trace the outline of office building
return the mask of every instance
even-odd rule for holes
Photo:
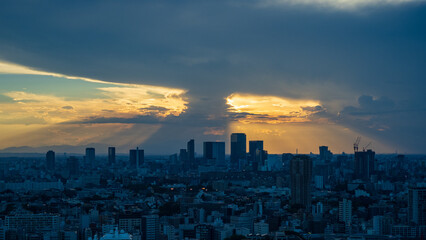
[[[195,143],[194,139],[191,139],[187,144],[187,163],[190,169],[191,167],[191,169],[195,168]]]
[[[291,194],[291,204],[297,204],[301,205],[305,208],[310,208],[311,204],[311,189],[312,167],[312,161],[310,157],[305,155],[296,155],[290,162]]]
[[[247,153],[246,144],[246,134],[242,133],[232,133],[231,136],[231,163],[231,167],[234,169],[240,169],[240,168],[239,164],[241,160],[244,161],[246,160],[246,151]]]
[[[144,162],[144,150],[142,149],[137,148],[135,149],[131,149],[129,152],[129,162],[131,167],[135,167],[138,168],[142,166]]]
[[[319,147],[320,157],[320,161],[325,162],[330,162],[332,158],[333,154],[328,150],[328,146],[321,146]]]
[[[256,171],[263,168],[265,165],[267,157],[267,152],[264,150],[263,141],[249,141],[249,156],[250,162],[252,166],[252,170]]]
[[[55,169],[55,152],[51,150],[46,153],[46,168],[51,171]]]
[[[187,149],[180,149],[179,154],[179,163],[183,165],[183,169],[186,171],[190,170],[190,167],[188,163],[188,154]]]
[[[343,200],[339,202],[339,221],[344,222],[346,226],[350,226],[352,221],[352,201],[347,199],[343,199]]]
[[[78,158],[74,157],[75,156],[70,156],[67,160],[67,167],[69,171],[70,176],[77,176],[79,173],[79,162]]]
[[[142,220],[140,215],[135,214],[133,215],[120,215],[119,217],[118,224],[118,228],[121,230],[123,230],[128,233],[132,233],[141,232]]]
[[[409,188],[408,205],[408,214],[409,222],[418,225],[426,225],[426,187],[412,187],[414,188]]]
[[[95,160],[95,148],[86,148],[85,153],[85,163],[89,166],[94,166]]]
[[[155,240],[160,239],[160,231],[159,216],[157,215],[150,215],[148,216],[143,216],[142,219],[142,240]]]
[[[17,214],[19,215],[7,216],[5,218],[5,226],[10,230],[16,229],[14,230],[24,231],[28,233],[31,233],[47,229],[52,230],[59,230],[60,221],[60,217],[58,215],[44,214]]]
[[[111,165],[115,163],[116,159],[116,153],[115,149],[116,151],[115,147],[109,147],[108,150],[108,164]]]
[[[355,177],[359,179],[365,180],[369,180],[372,174],[374,174],[375,168],[375,152],[369,149],[370,150],[364,151],[356,151],[355,154]]]
[[[221,167],[226,166],[225,157],[225,142],[204,142],[203,149],[203,156],[207,161],[212,160],[214,161],[216,166],[220,166]]]

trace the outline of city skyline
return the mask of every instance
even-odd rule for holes
[[[297,148],[300,152],[309,153],[320,144],[329,146],[336,152],[349,152],[354,138],[361,136],[365,142],[371,142],[378,153],[425,153],[426,113],[424,60],[426,56],[425,42],[426,6],[422,0],[344,1],[317,0],[243,1],[203,3],[191,1],[182,3],[167,2],[160,5],[153,3],[109,3],[76,1],[66,6],[59,3],[27,3],[30,10],[24,11],[17,2],[1,3],[0,18],[2,24],[4,33],[0,37],[0,110],[0,149],[12,148],[19,152],[21,146],[38,147],[57,145],[87,147],[93,144],[114,145],[117,149],[141,146],[158,154],[168,145],[172,149],[183,148],[179,144],[187,139],[206,141],[229,141],[228,136],[234,132],[243,132],[255,139],[263,139],[270,153],[292,152]]]

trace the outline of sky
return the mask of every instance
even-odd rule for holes
[[[320,145],[328,145],[333,153],[352,152],[356,137],[361,136],[361,147],[368,145],[378,153],[426,153],[426,96],[426,0],[271,0],[185,1],[75,1],[1,1],[0,9],[0,148],[9,151],[45,151],[49,149],[72,152],[83,152],[85,147],[94,146],[100,154],[106,152],[106,146],[117,146],[117,152],[126,153],[130,148],[141,147],[148,154],[172,154],[185,147],[188,139],[195,139],[197,153],[202,154],[202,141],[226,141],[228,154],[230,133],[245,132],[249,140],[265,140],[265,149],[271,153],[298,152],[302,153],[317,152]]]

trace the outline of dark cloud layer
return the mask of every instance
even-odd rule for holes
[[[341,111],[339,123],[357,129],[408,151],[423,152],[426,146],[421,136],[425,135],[426,83],[426,5],[420,3],[364,8],[351,12],[305,6],[257,7],[256,1],[237,1],[169,1],[157,2],[125,1],[71,1],[65,2],[3,1],[0,5],[0,21],[2,29],[0,36],[0,58],[9,61],[48,71],[118,82],[130,82],[184,88],[189,90],[190,103],[188,113],[174,124],[162,128],[152,140],[162,141],[173,132],[176,139],[185,139],[193,135],[189,129],[196,124],[205,127],[224,127],[228,121],[224,99],[229,93],[240,92],[319,100],[333,118]]]

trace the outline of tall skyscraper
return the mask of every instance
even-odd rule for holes
[[[426,225],[426,187],[411,187],[413,188],[409,188],[408,210],[409,212],[408,216],[409,218],[409,222],[413,223],[420,226],[421,225]]]
[[[138,168],[142,166],[144,162],[144,150],[137,148],[135,149],[131,149],[129,152],[129,162],[131,167],[135,167]]]
[[[115,147],[109,147],[108,150],[108,164],[111,165],[115,163],[116,157],[115,151]]]
[[[187,156],[188,164],[190,168],[194,168],[195,166],[195,143],[194,139],[191,139],[187,144]]]
[[[296,155],[290,162],[291,191],[291,204],[298,204],[302,205],[306,208],[310,208],[311,204],[311,189],[312,167],[312,161],[310,157],[305,155]]]
[[[55,152],[51,150],[46,153],[46,166],[48,170],[54,170],[55,168]]]
[[[263,148],[263,141],[249,141],[249,150],[250,160],[252,167],[252,169],[256,171],[263,167],[265,165],[265,161],[267,158],[267,153]]]
[[[79,174],[79,162],[78,158],[74,157],[75,156],[70,156],[67,160],[67,167],[71,176],[75,176]]]
[[[204,142],[203,149],[203,153],[204,159],[209,160],[214,160],[216,166],[226,166],[225,157],[225,142]]]
[[[333,154],[328,150],[328,146],[321,146],[319,147],[320,155],[320,160],[324,162],[330,162],[332,158]]]
[[[148,216],[143,216],[142,219],[142,240],[155,240],[160,239],[160,231],[159,216],[157,215],[150,215]]]
[[[246,160],[246,151],[247,153],[246,144],[246,134],[242,133],[232,133],[231,136],[231,167],[234,169],[238,169],[240,168],[239,164],[240,160]]]
[[[95,148],[86,148],[85,153],[85,158],[86,164],[90,166],[94,166],[95,158]]]
[[[183,165],[184,170],[188,171],[190,168],[190,166],[188,164],[188,153],[186,149],[180,149],[179,156],[179,160],[180,164],[184,164]]]
[[[262,150],[263,150],[263,141],[249,141],[249,148],[250,160],[253,161],[255,160],[256,152],[257,149]]]
[[[359,179],[368,180],[369,180],[371,175],[373,174],[375,170],[374,165],[375,167],[375,152],[370,149],[366,151],[363,151],[355,152],[355,177]]]

